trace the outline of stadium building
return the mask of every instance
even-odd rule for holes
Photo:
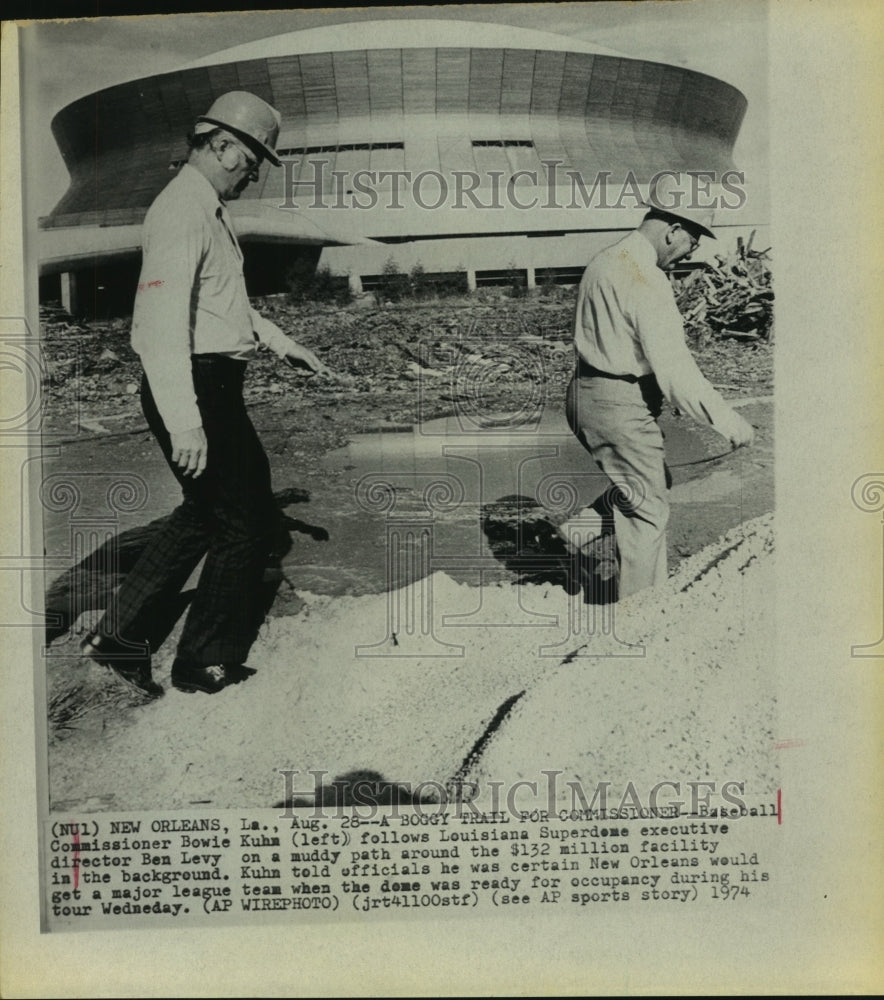
[[[747,101],[732,85],[689,69],[637,59],[554,34],[473,22],[423,19],[342,24],[299,31],[228,49],[178,70],[113,86],[75,101],[57,114],[51,125],[71,178],[69,189],[49,216],[39,221],[41,296],[59,296],[72,311],[130,308],[140,260],[140,227],[148,206],[186,157],[185,134],[216,97],[229,90],[250,90],[278,108],[284,120],[277,147],[284,167],[262,166],[260,177],[230,208],[246,255],[247,278],[253,295],[283,290],[292,264],[307,261],[348,278],[354,290],[371,288],[390,258],[404,272],[419,264],[429,275],[465,270],[471,287],[509,279],[575,281],[590,256],[641,220],[639,203],[653,177],[666,170],[708,172],[726,184],[713,190],[729,211],[719,213],[717,223],[741,232],[766,220],[752,218],[732,155]],[[712,197],[703,174],[698,176],[698,196]]]

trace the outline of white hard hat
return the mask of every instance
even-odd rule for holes
[[[714,222],[714,213],[711,207],[697,204],[699,193],[697,179],[688,172],[662,171],[654,176],[649,185],[647,199],[642,203],[644,207],[655,210],[673,218],[689,222],[704,234],[713,239],[717,238],[711,229]]]
[[[276,166],[281,165],[275,151],[281,123],[281,116],[278,111],[266,102],[252,93],[243,91],[230,91],[217,98],[206,113],[198,118],[194,133],[199,134],[218,127],[228,130],[242,140],[258,155],[266,158]]]

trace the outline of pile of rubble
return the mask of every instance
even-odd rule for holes
[[[773,341],[773,306],[774,296],[768,249],[759,252],[752,248],[754,231],[746,244],[739,237],[735,252],[716,255],[716,264],[693,270],[684,278],[674,279],[677,304],[684,318],[686,333],[692,346],[701,347],[714,337],[732,337],[744,340]]]

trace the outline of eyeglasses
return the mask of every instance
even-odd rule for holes
[[[700,242],[700,235],[699,235],[683,226],[682,225],[682,229],[686,234],[691,242],[691,250],[696,249]]]
[[[245,147],[240,144],[235,142],[230,142],[242,155],[248,169],[250,179],[254,181],[258,179],[261,162],[248,152]]]

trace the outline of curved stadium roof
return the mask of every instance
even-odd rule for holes
[[[119,84],[74,101],[55,116],[51,126],[72,178],[69,189],[44,224],[44,228],[136,226],[185,153],[184,135],[218,95],[232,89],[251,90],[282,111],[281,156],[299,162],[302,178],[310,157],[321,156],[330,171],[386,170],[435,171],[450,178],[457,171],[473,171],[486,178],[495,171],[533,170],[545,184],[545,163],[552,161],[591,180],[598,171],[632,172],[641,183],[661,169],[724,171],[733,168],[732,151],[747,105],[741,92],[716,78],[679,67],[632,58],[555,34],[473,22],[421,19],[348,23],[294,32],[223,50],[176,71]],[[286,181],[298,175],[264,166],[259,182],[249,187],[234,208],[241,235],[331,243],[348,241],[342,212],[328,216],[328,230],[318,213],[280,213]],[[403,236],[439,222],[428,212],[417,223],[412,213],[360,213],[359,234],[364,237]],[[518,225],[552,229],[550,221],[521,212]]]
[[[466,38],[472,47],[488,48],[538,49],[608,55],[623,58],[624,53],[559,34],[485,22],[435,18],[422,18],[411,20],[380,20],[344,23],[301,30],[268,37],[218,51],[188,64],[188,68],[213,65],[224,62],[285,56],[293,53],[308,54],[349,50],[353,48],[354,33],[358,32],[360,47],[364,49],[433,47],[448,48],[462,47]]]

